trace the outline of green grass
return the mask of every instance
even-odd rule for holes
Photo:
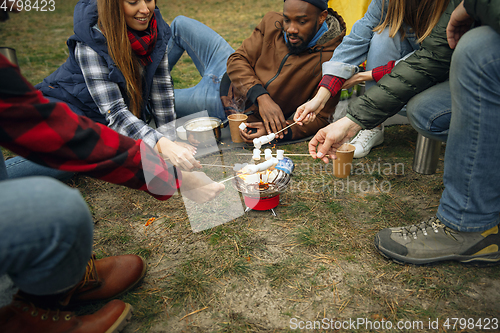
[[[301,273],[304,263],[303,259],[297,256],[294,256],[275,263],[264,265],[264,272],[270,282],[270,285],[274,287],[279,287],[286,283],[290,283],[290,280]]]

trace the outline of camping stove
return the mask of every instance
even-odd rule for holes
[[[267,172],[263,174],[261,173],[249,176],[243,175],[239,175],[233,178],[233,185],[238,192],[242,193],[245,204],[247,207],[245,211],[256,210],[261,211],[270,210],[274,216],[278,216],[274,210],[279,205],[280,199],[280,193],[284,192],[288,186],[291,178],[291,175],[281,170],[275,170],[274,173]]]

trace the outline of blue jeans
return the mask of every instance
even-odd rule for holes
[[[182,16],[178,16],[171,22],[172,37],[169,42],[167,52],[169,64],[169,69],[171,70],[185,51],[186,51],[194,63],[202,78],[196,86],[184,89],[174,89],[175,101],[175,106],[177,119],[200,111],[207,110],[209,115],[225,121],[226,117],[221,101],[219,89],[221,80],[226,70],[226,65],[228,57],[235,51],[224,39],[209,27],[195,20]]]
[[[450,84],[448,80],[431,87],[411,98],[407,104],[407,114],[409,121],[413,128],[422,135],[429,138],[445,142],[447,141],[451,117],[451,99]]]
[[[500,139],[500,35],[487,25],[469,31],[461,38],[453,54],[451,63],[449,85],[451,100],[451,117],[445,153],[443,179],[445,188],[443,192],[437,214],[438,218],[450,228],[461,231],[476,232],[487,230],[499,224],[500,204],[500,174],[497,168],[500,163],[500,150],[498,146]]]
[[[93,224],[92,217],[85,202],[78,191],[69,187],[58,181],[47,177],[29,177],[21,179],[5,180],[0,182],[0,276],[7,274],[14,282],[17,287],[25,292],[37,295],[48,295],[58,293],[69,289],[81,280],[85,272],[86,265],[91,256],[93,237]]]
[[[8,179],[12,179],[30,176],[45,176],[57,179],[63,181],[68,179],[72,177],[74,173],[62,171],[43,166],[40,165],[25,159],[25,158],[18,156],[11,158],[4,162],[3,155],[0,158],[0,180]],[[1,156],[1,150],[0,153]]]

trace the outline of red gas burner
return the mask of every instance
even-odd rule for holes
[[[278,193],[277,195],[270,197],[265,198],[263,197],[258,198],[250,197],[243,195],[244,199],[244,201],[247,207],[245,211],[246,212],[247,212],[252,209],[260,211],[271,210],[274,216],[278,216],[277,215],[274,210],[278,205],[280,196]]]
[[[282,171],[279,171],[277,176],[269,183],[245,183],[245,181],[239,177],[235,177],[233,180],[233,186],[243,195],[244,201],[247,207],[245,211],[256,210],[261,211],[270,210],[274,216],[278,216],[274,210],[279,205],[280,199],[280,193],[286,190],[290,181],[290,175]]]

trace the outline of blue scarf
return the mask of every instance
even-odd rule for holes
[[[310,41],[307,47],[309,48],[315,46],[320,37],[327,31],[328,31],[328,27],[325,21],[323,23],[313,39]],[[288,42],[287,35],[285,31],[284,33],[284,38],[286,43]]]

